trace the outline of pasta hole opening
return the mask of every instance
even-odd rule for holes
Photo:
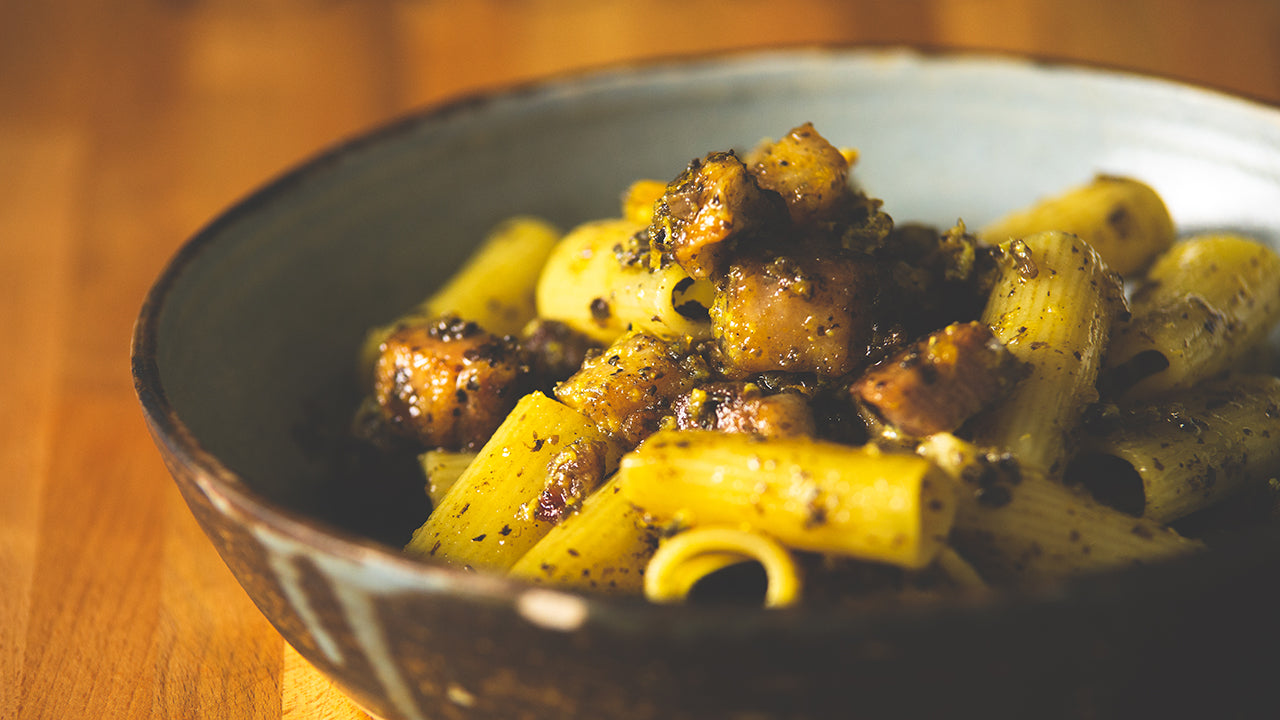
[[[1168,359],[1161,351],[1152,349],[1139,352],[1129,359],[1103,373],[1098,382],[1098,389],[1101,397],[1116,397],[1123,394],[1140,382],[1165,370],[1171,365]]]
[[[686,601],[694,604],[713,605],[765,606],[769,579],[762,563],[752,560],[745,560],[707,574],[695,582],[689,590]]]
[[[708,281],[685,278],[675,285],[671,292],[671,305],[678,314],[687,320],[700,323],[710,323],[710,308],[714,301],[714,287]]]
[[[1066,469],[1065,479],[1068,484],[1084,486],[1098,502],[1130,515],[1139,516],[1143,514],[1146,503],[1144,484],[1141,476],[1131,463],[1119,457],[1106,453],[1085,453],[1073,460]]]

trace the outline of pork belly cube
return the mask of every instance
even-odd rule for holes
[[[747,433],[763,437],[783,437],[812,436],[815,431],[815,420],[807,399],[801,393],[786,391],[769,395],[756,383],[723,381],[710,383],[696,388],[676,399],[672,406],[677,429],[698,429],[737,433]]]
[[[709,278],[722,272],[729,252],[739,240],[752,235],[767,234],[786,225],[788,214],[785,203],[777,193],[761,189],[753,175],[733,152],[715,152],[694,161],[671,183],[655,207],[653,223],[650,228],[650,240],[653,247],[667,254],[693,278]]]
[[[392,333],[382,344],[375,366],[374,397],[388,427],[419,442],[424,447],[456,449],[475,448],[484,443],[513,407],[521,394],[528,368],[524,355],[511,337],[500,337],[484,332],[475,324],[452,317],[432,322],[406,326]]]
[[[820,256],[743,257],[733,263],[719,286],[711,312],[712,328],[727,375],[736,378],[767,371],[811,372],[823,377],[834,377],[856,370],[864,359],[871,332],[874,294],[874,271],[867,259],[834,253]]]
[[[994,335],[988,326],[980,322],[954,323],[935,332],[891,358],[871,368],[850,387],[853,396],[872,408],[883,420],[906,434],[919,437],[956,430],[970,417],[1002,398],[1024,374],[1018,361]]]
[[[708,377],[705,363],[681,343],[671,343],[642,332],[631,332],[624,335],[603,352],[588,358],[580,370],[555,389],[557,399],[587,416],[601,428],[628,446],[634,446],[658,428],[661,419],[669,413],[671,401]]]
[[[793,222],[803,225],[831,217],[852,192],[848,184],[849,163],[843,154],[816,131],[811,123],[805,123],[775,142],[763,144],[752,151],[745,157],[745,162],[761,187],[777,192],[785,202]]]

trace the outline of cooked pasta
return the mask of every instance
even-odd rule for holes
[[[1171,390],[1188,388],[1223,371],[1263,341],[1280,317],[1280,256],[1258,241],[1232,234],[1201,235],[1181,242],[1158,260],[1133,299],[1133,319],[1119,325],[1109,347],[1107,376],[1108,390],[1130,399],[1151,398]]]
[[[1077,573],[1138,565],[1196,550],[1200,545],[1151,520],[1131,516],[1097,502],[1084,493],[1048,479],[1036,471],[1025,469],[998,457],[992,458],[978,448],[946,433],[932,436],[920,444],[919,452],[952,475],[961,486],[952,540],[962,556],[974,563],[983,577],[1009,584],[1063,579]]]
[[[751,526],[794,548],[892,563],[911,568],[927,566],[945,542],[956,509],[953,482],[930,463],[907,454],[881,452],[872,447],[856,448],[804,438],[764,439],[709,431],[660,431],[623,459],[619,472],[623,480],[623,493],[637,506],[665,521],[680,515],[683,523],[692,526],[731,524]]]
[[[537,503],[547,484],[549,466],[576,441],[588,439],[609,447],[608,439],[589,419],[538,392],[523,398],[433,510],[424,524],[415,532],[406,550],[415,556],[438,558],[452,564],[505,571],[554,526],[539,516]]]
[[[765,570],[766,582],[763,604],[767,607],[785,607],[799,602],[802,584],[799,571],[793,557],[781,544],[764,534],[739,528],[708,526],[686,530],[663,542],[648,564],[644,580],[645,597],[656,602],[682,602],[700,581],[725,568],[747,562],[756,562]]]
[[[529,581],[612,594],[638,594],[643,591],[645,568],[658,542],[659,530],[647,521],[621,490],[616,476],[584,500],[580,510],[553,528],[511,567],[509,574]]]
[[[548,259],[537,286],[537,309],[541,317],[560,321],[598,341],[610,344],[629,329],[649,331],[661,335],[702,338],[711,335],[708,318],[711,290],[708,281],[695,281],[676,264],[654,269],[650,267],[648,254],[636,251],[620,260],[646,226],[629,219],[612,219],[587,223],[571,231],[557,246]]]
[[[457,451],[432,448],[418,457],[423,473],[427,480],[426,492],[434,507],[438,506],[447,492],[479,454],[475,451]]]
[[[1280,385],[1265,338],[1280,319],[1280,256],[1261,243],[1234,235],[1207,235],[1174,243],[1175,229],[1160,195],[1138,179],[1102,176],[970,234],[962,221],[946,231],[894,220],[848,178],[859,153],[835,148],[808,123],[747,152],[715,151],[693,161],[669,183],[642,178],[624,190],[616,217],[585,221],[561,237],[546,224],[525,218],[497,229],[455,279],[391,327],[373,331],[358,360],[372,382],[353,427],[380,446],[417,452],[434,508],[405,548],[413,556],[589,593],[640,595],[658,603],[699,601],[699,589],[750,563],[764,570],[763,605],[776,607],[822,601],[843,593],[895,592],[904,601],[1064,580],[1076,575],[1163,561],[1205,547],[1180,521],[1280,474]]]
[[[1083,435],[1081,455],[1074,460],[1073,475],[1099,495],[1139,515],[1160,522],[1169,522],[1211,505],[1235,493],[1248,484],[1266,481],[1280,464],[1280,378],[1257,374],[1235,376],[1209,382],[1162,402],[1125,408],[1090,424]]]
[[[982,317],[1012,354],[1029,367],[1032,372],[975,427],[975,436],[978,443],[1007,449],[1028,466],[1051,476],[1060,473],[1068,449],[1065,443],[1086,404],[1097,399],[1095,385],[1105,347],[1114,319],[1124,309],[1120,282],[1091,247],[1077,236],[1048,230],[1000,245],[1003,257],[999,274]]]
[[[561,237],[559,231],[544,221],[531,217],[515,217],[497,226],[464,265],[447,283],[398,321],[372,330],[368,333],[360,354],[361,377],[369,377],[381,344],[398,326],[419,319],[431,319],[447,315],[455,315],[476,323],[487,331],[499,335],[518,333],[536,314],[534,291],[544,263]]]
[[[1098,175],[1089,183],[1070,189],[1059,195],[1041,200],[1031,207],[1011,213],[981,230],[982,237],[995,244],[1045,231],[1061,231],[1079,236],[1095,249],[1112,270],[1127,275],[1143,269],[1160,253],[1168,249],[1175,240],[1174,224],[1162,199],[1150,186],[1135,179],[1110,175]]]

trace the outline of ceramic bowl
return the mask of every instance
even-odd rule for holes
[[[392,318],[424,296],[454,269],[491,225],[518,212],[542,215],[563,226],[615,213],[621,192],[636,177],[669,178],[707,150],[747,146],[809,120],[834,143],[859,147],[858,179],[898,221],[974,224],[1105,171],[1142,177],[1163,194],[1181,230],[1232,227],[1280,244],[1280,112],[1252,102],[1159,79],[1006,57],[934,54],[894,49],[801,49],[675,61],[560,78],[432,108],[335,147],[248,196],[193,237],[172,260],[145,301],[134,337],[132,373],[153,436],[192,511],[247,592],[289,643],[362,706],[383,718],[589,718],[737,719],[968,715],[1093,717],[1195,708],[1218,717],[1270,696],[1280,638],[1280,539],[1264,531],[1199,558],[1085,579],[1041,592],[1008,593],[959,604],[768,611],[737,607],[668,607],[581,596],[407,559],[396,552],[427,509],[420,485],[343,453],[342,432],[356,396],[351,380],[353,355],[367,327]]]

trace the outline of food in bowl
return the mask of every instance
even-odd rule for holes
[[[746,153],[716,151],[694,161],[672,182],[638,181],[626,192],[620,217],[585,223],[562,237],[539,219],[515,219],[496,231],[467,268],[408,317],[370,334],[360,363],[372,389],[356,427],[379,443],[419,449],[435,508],[405,548],[410,555],[590,591],[643,594],[655,601],[684,600],[706,577],[752,560],[765,571],[759,595],[767,605],[790,605],[825,585],[856,593],[905,589],[935,592],[1056,578],[1194,551],[1200,545],[1168,524],[1274,475],[1280,464],[1271,433],[1280,431],[1280,379],[1242,368],[1280,317],[1280,257],[1263,244],[1235,235],[1206,235],[1175,242],[1174,224],[1158,193],[1141,181],[1108,175],[1001,219],[974,235],[961,222],[946,231],[895,222],[849,178],[856,151],[838,149],[807,123]],[[865,581],[867,565],[897,569]]]

